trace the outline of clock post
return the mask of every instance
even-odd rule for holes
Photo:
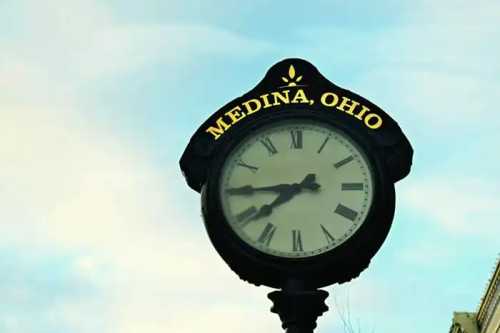
[[[301,282],[292,280],[287,283],[283,290],[278,291],[274,291],[268,294],[268,298],[273,302],[272,312],[278,314],[282,322],[282,327],[289,333],[312,333],[316,327],[316,319],[329,309],[325,302],[329,292],[322,290],[305,290]]]
[[[212,244],[227,264],[241,279],[257,286],[262,285],[278,289],[267,296],[274,303],[271,311],[278,314],[287,333],[313,333],[318,317],[328,310],[325,303],[328,293],[320,288],[336,283],[345,283],[357,277],[365,269],[384,241],[392,224],[395,207],[394,183],[403,178],[410,172],[413,150],[399,126],[387,113],[366,99],[329,81],[310,63],[301,59],[285,59],[270,68],[261,82],[253,89],[223,106],[208,118],[193,135],[180,160],[180,166],[189,187],[201,194],[203,221]]]

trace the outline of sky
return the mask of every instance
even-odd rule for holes
[[[500,118],[497,101],[500,96],[500,3],[496,1],[261,1],[139,1],[0,0],[0,333],[99,333],[281,332],[279,317],[269,311],[271,304],[265,295],[272,290],[244,283],[224,264],[209,242],[201,219],[199,194],[187,188],[177,163],[192,133],[215,110],[254,87],[271,65],[285,58],[298,57],[312,62],[328,79],[373,101],[397,120],[415,149],[411,175],[396,184],[397,202],[394,222],[388,237],[366,271],[350,283],[328,287],[330,311],[319,318],[317,332],[344,332],[343,320],[350,321],[353,331],[376,333],[448,332],[453,311],[476,311],[500,251],[500,177],[499,168]]]

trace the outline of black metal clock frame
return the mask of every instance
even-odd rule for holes
[[[210,167],[207,181],[202,190],[202,211],[208,235],[218,252],[232,269],[243,279],[257,285],[261,284],[280,289],[290,279],[305,281],[307,286],[313,288],[326,286],[338,282],[345,282],[357,276],[368,264],[370,259],[380,247],[388,232],[391,224],[394,210],[394,185],[383,171],[383,164],[380,152],[375,153],[378,148],[361,132],[355,131],[325,114],[308,107],[296,108],[271,113],[253,122],[248,122],[237,131],[233,132],[226,145],[215,155]],[[222,167],[229,153],[245,138],[263,126],[292,119],[325,123],[344,132],[358,145],[365,154],[372,168],[373,184],[373,201],[365,221],[353,236],[337,247],[317,256],[301,258],[287,258],[270,255],[251,247],[236,234],[227,222],[222,210],[220,192],[220,180]],[[337,203],[332,202],[332,212],[334,207]]]
[[[367,266],[386,238],[392,223],[395,206],[394,183],[407,175],[410,171],[413,149],[396,122],[386,113],[374,104],[359,95],[339,87],[329,81],[311,64],[301,59],[286,59],[271,67],[264,78],[254,89],[230,102],[210,116],[193,135],[180,161],[180,165],[189,186],[202,194],[202,204],[203,218],[210,240],[223,259],[240,278],[256,285],[264,285],[276,288],[283,288],[282,292],[268,295],[275,303],[274,311],[279,312],[284,325],[299,325],[301,316],[282,300],[286,299],[305,299],[315,303],[316,316],[326,310],[323,301],[326,295],[314,290],[335,283],[342,283],[358,276]],[[316,256],[297,258],[287,258],[274,256],[255,249],[240,239],[230,226],[223,213],[219,188],[222,168],[227,157],[240,142],[263,126],[291,119],[298,119],[324,123],[341,131],[354,141],[363,152],[371,166],[373,181],[373,200],[366,219],[352,236],[337,247]],[[301,83],[286,84],[286,89],[292,94],[301,89],[311,103],[283,103],[248,115],[220,131],[216,138],[208,132],[207,128],[226,116],[228,112],[252,99],[257,99],[273,91],[284,90],[283,81],[290,82],[283,74],[292,71],[300,74]],[[342,112],[319,102],[326,93],[332,93],[357,102],[378,115],[383,122],[382,126],[370,128],[351,113]],[[315,328],[308,324],[304,332]]]

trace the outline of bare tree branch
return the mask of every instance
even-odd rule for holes
[[[356,325],[353,324],[353,319],[351,316],[351,308],[350,303],[349,290],[347,289],[346,293],[347,293],[344,305],[340,304],[337,294],[333,292],[332,294],[336,311],[342,323],[344,333],[362,333],[363,330],[361,326],[361,320],[359,317],[355,318]],[[375,333],[375,328],[373,324],[371,328],[371,333]]]

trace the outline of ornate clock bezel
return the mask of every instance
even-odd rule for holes
[[[241,126],[238,131],[234,131],[225,138],[225,142],[214,154],[209,167],[207,181],[202,189],[202,209],[205,225],[210,238],[217,251],[231,268],[243,279],[257,285],[263,284],[275,288],[281,287],[290,279],[297,279],[312,287],[321,287],[337,282],[345,282],[355,277],[368,266],[370,260],[380,247],[388,234],[393,218],[395,199],[393,183],[384,170],[383,151],[360,130],[346,122],[342,122],[330,115],[318,111],[312,106],[295,106],[281,109]],[[351,237],[335,248],[316,256],[297,258],[278,257],[259,251],[242,240],[231,227],[224,216],[219,191],[221,172],[227,156],[245,138],[256,130],[277,121],[286,121],[292,119],[300,119],[324,123],[343,132],[362,150],[372,169],[373,187],[373,200],[365,221]]]
[[[320,155],[317,151],[322,143],[329,142],[327,146],[338,144],[346,147],[354,156],[358,155],[353,164],[349,164],[340,171],[352,168],[356,169],[361,166],[363,168],[360,172],[365,172],[364,181],[364,191],[357,193],[359,194],[363,192],[362,197],[358,197],[363,203],[359,202],[360,206],[357,207],[358,215],[356,219],[352,221],[345,220],[344,225],[346,234],[339,234],[335,235],[335,240],[326,242],[326,238],[317,239],[320,243],[311,243],[307,236],[302,237],[305,245],[309,245],[311,248],[306,247],[304,251],[292,251],[293,247],[290,241],[288,247],[279,249],[274,246],[275,242],[276,236],[283,236],[281,229],[287,226],[291,221],[282,220],[278,223],[274,218],[275,215],[279,215],[279,208],[269,216],[259,219],[263,223],[252,222],[248,225],[255,224],[265,226],[268,222],[277,227],[279,231],[268,245],[262,242],[258,242],[236,225],[240,223],[236,221],[229,203],[234,196],[232,194],[228,197],[225,193],[224,186],[220,183],[220,197],[226,216],[226,220],[231,221],[230,224],[236,233],[251,246],[261,251],[278,257],[303,258],[317,255],[324,252],[330,251],[352,236],[365,220],[371,206],[373,188],[371,182],[373,178],[372,173],[371,166],[363,150],[346,134],[337,127],[334,127],[322,121],[315,120],[308,117],[289,117],[289,119],[279,119],[257,127],[238,143],[234,147],[226,158],[219,179],[227,185],[228,177],[227,171],[235,169],[234,158],[239,158],[235,154],[240,155],[241,149],[250,148],[249,140],[255,144],[256,138],[269,135],[277,149],[275,154],[273,154],[258,143],[259,149],[264,153],[263,160],[257,159],[253,157],[250,162],[245,159],[244,163],[249,162],[254,165],[260,167],[256,170],[246,170],[242,172],[252,175],[252,180],[248,180],[247,185],[256,186],[255,182],[260,182],[260,186],[276,185],[280,182],[289,183],[303,179],[306,175],[314,169],[316,162],[308,163],[308,173],[302,168],[306,165],[300,166],[304,162],[299,162],[299,164],[284,162],[282,154],[286,154],[286,148],[297,152],[297,157],[302,161],[306,158],[300,152],[305,151],[302,149],[313,151],[315,157],[319,158],[318,163],[328,163],[327,169],[322,169],[320,173],[315,173],[316,180],[321,190],[317,193],[309,193],[314,198],[322,200],[328,199],[328,215],[318,220],[315,209],[308,218],[297,220],[294,213],[291,218],[302,226],[298,225],[291,229],[300,229],[308,234],[308,229],[312,227],[311,222],[319,229],[317,222],[325,223],[325,226],[334,226],[330,223],[339,224],[343,218],[333,212],[339,203],[345,204],[346,202],[338,194],[332,197],[325,193],[325,190],[331,189],[331,185],[324,183],[338,178],[338,171],[334,164],[340,160],[341,156],[337,155],[337,148],[326,150]],[[274,133],[289,131],[295,128],[305,130],[304,136],[305,144],[301,149],[297,150],[279,143],[274,142]],[[267,174],[268,180],[262,184],[263,178],[266,178],[266,171],[267,167],[263,166],[266,160],[274,161],[279,170],[292,169],[298,169],[304,172],[295,178],[287,178],[280,181],[276,180],[283,172],[279,171],[279,175]],[[308,130],[320,131],[330,139],[330,141],[318,142],[316,147],[311,146]],[[292,208],[298,213],[296,203],[303,194],[299,194],[296,198],[292,199],[290,203],[286,203],[283,205]],[[278,193],[268,193],[268,200],[260,204],[268,204],[278,197]],[[245,207],[256,206],[252,200],[255,196],[259,197],[258,192],[254,194],[245,196],[247,199],[251,200]],[[359,158],[364,161],[356,162]],[[310,219],[316,219],[316,221],[310,221]],[[331,200],[340,200],[335,202]],[[335,151],[335,155],[331,154]],[[356,207],[357,202],[353,207]],[[246,226],[244,229],[248,230]]]
[[[283,60],[273,65],[254,88],[224,105],[207,118],[195,132],[180,159],[180,166],[189,187],[202,194],[202,207],[204,222],[213,245],[229,266],[243,279],[257,285],[263,284],[271,287],[282,288],[292,280],[299,280],[307,286],[314,288],[347,281],[359,275],[368,265],[388,234],[392,221],[395,205],[394,183],[408,175],[412,162],[413,149],[396,121],[376,105],[358,94],[338,86],[328,80],[310,63],[302,59],[295,58]],[[338,247],[318,256],[301,258],[280,258],[260,252],[241,240],[225,221],[218,192],[219,176],[225,157],[249,132],[278,119],[286,119],[292,117],[304,117],[326,123],[344,132],[363,150],[373,169],[374,200],[365,222],[351,238]]]

